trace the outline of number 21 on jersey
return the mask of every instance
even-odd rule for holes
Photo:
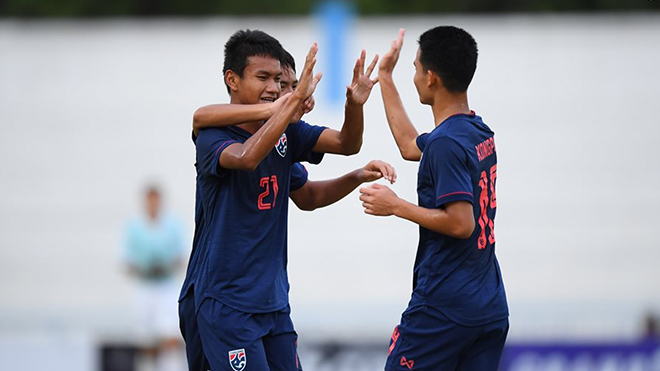
[[[279,189],[278,184],[277,175],[273,175],[269,177],[262,177],[260,180],[260,187],[265,190],[258,196],[258,205],[259,210],[268,210],[275,207],[275,205]],[[272,203],[263,201],[270,193],[271,188],[270,186],[272,183],[272,190],[273,194]]]

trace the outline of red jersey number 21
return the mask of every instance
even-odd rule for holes
[[[486,171],[482,171],[479,183],[481,189],[480,198],[480,204],[481,214],[478,220],[479,225],[481,229],[478,241],[478,249],[486,249],[487,243],[494,244],[495,242],[494,229],[494,221],[488,218],[488,209],[495,209],[497,206],[496,200],[495,183],[497,176],[497,163],[491,167],[489,175]],[[486,236],[486,229],[488,228],[490,232],[487,238]],[[489,195],[489,189],[490,191],[490,198]]]
[[[259,210],[268,210],[275,206],[278,190],[277,175],[273,175],[269,177],[264,177],[260,179],[260,186],[266,189],[258,196],[258,206]],[[269,202],[264,202],[264,200],[270,193],[270,184],[272,184],[273,197],[272,204]]]

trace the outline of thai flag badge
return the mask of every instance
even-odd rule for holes
[[[279,140],[275,146],[276,149],[278,153],[281,157],[285,157],[287,150],[287,138],[286,133],[283,133]]]
[[[234,371],[242,371],[245,369],[247,361],[246,357],[246,353],[244,349],[233,350],[228,352],[229,360],[230,365]]]

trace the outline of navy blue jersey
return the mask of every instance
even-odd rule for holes
[[[192,249],[188,264],[186,275],[178,301],[181,302],[187,294],[194,283],[195,279],[195,268],[200,255],[196,252],[199,239],[202,234],[202,229],[205,223],[203,222],[204,216],[204,211],[201,204],[199,181],[196,183],[194,219],[195,223],[193,240],[192,245]],[[196,146],[197,137],[193,130],[192,135],[192,140]],[[197,168],[197,163],[195,163],[195,167]]]
[[[302,188],[308,179],[308,173],[305,167],[300,163],[296,163],[292,165],[290,181],[290,191],[294,191]]]
[[[226,305],[237,310],[250,313],[262,313],[276,311],[288,306],[287,249],[287,224],[289,187],[292,164],[299,161],[320,162],[322,155],[311,151],[324,128],[310,125],[302,121],[288,127],[275,147],[254,171],[232,170],[222,168],[218,163],[222,151],[232,144],[245,142],[252,134],[238,127],[213,128],[201,130],[196,142],[197,154],[197,184],[200,215],[199,237],[193,247],[193,254],[185,285],[194,285],[197,306],[207,297],[212,297]]]
[[[428,134],[422,134],[417,139],[417,145],[422,151],[422,157],[419,165],[417,190],[419,206],[426,208],[443,208],[448,202],[467,201],[473,204],[476,229],[468,239],[454,238],[420,227],[420,237],[414,270],[413,294],[410,305],[420,304],[429,305],[439,310],[451,320],[461,325],[474,326],[506,318],[508,314],[505,292],[499,267],[495,254],[494,220],[497,206],[495,188],[497,173],[497,163],[493,131],[476,115],[459,114],[450,117]]]

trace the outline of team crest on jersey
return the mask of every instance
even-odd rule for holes
[[[277,151],[280,156],[285,157],[287,150],[287,138],[286,133],[283,133],[279,140],[275,146],[275,147]]]
[[[239,349],[233,350],[228,352],[229,360],[230,365],[234,371],[243,371],[246,367],[247,362],[245,349]]]

